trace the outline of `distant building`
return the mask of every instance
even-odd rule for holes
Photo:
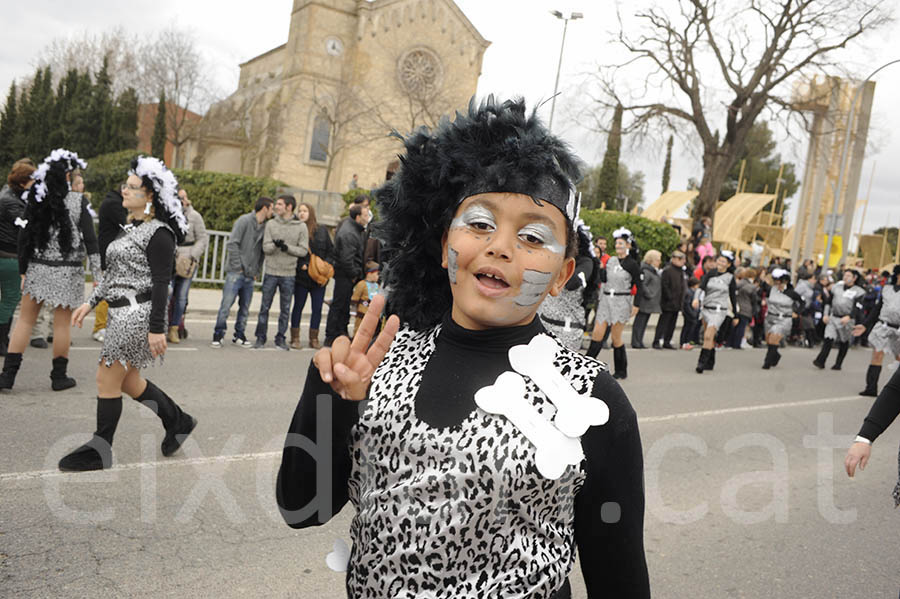
[[[405,134],[418,126],[434,124],[440,116],[464,109],[475,92],[484,52],[489,45],[452,0],[294,0],[287,43],[240,64],[239,87],[230,97],[212,106],[203,120],[198,141],[189,151],[195,169],[273,177],[296,187],[344,192],[353,174],[358,173],[361,188],[376,185],[397,168],[398,140],[387,137],[393,128]]]
[[[138,127],[137,131],[138,143],[137,149],[142,152],[150,154],[151,150],[151,143],[158,110],[158,103],[140,104],[138,108]],[[182,144],[181,150],[176,153],[175,147],[168,139],[175,138],[170,125],[165,146],[163,161],[169,166],[175,168],[192,168],[192,158],[190,153],[197,145],[192,143]],[[199,126],[202,116],[167,101],[166,106],[166,116],[168,124],[172,114],[176,115],[174,120],[178,123],[184,122],[184,127],[189,129]]]

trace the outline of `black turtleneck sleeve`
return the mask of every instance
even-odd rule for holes
[[[890,426],[900,413],[900,369],[897,369],[874,402],[859,432],[860,436],[874,442],[880,434]]]
[[[153,235],[149,241],[146,249],[146,253],[151,273],[151,309],[149,325],[149,332],[157,334],[166,333],[166,310],[168,299],[168,289],[174,266],[174,259],[176,246],[174,235],[168,229],[160,228]]]

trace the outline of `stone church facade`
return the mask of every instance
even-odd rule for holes
[[[475,92],[487,43],[452,0],[294,0],[288,42],[240,65],[239,88],[226,99],[212,106],[201,124],[201,134],[192,152],[194,169],[272,177],[295,187],[344,192],[355,173],[361,187],[372,187],[384,181],[387,172],[396,168],[400,142],[388,135],[393,129],[404,134],[421,125],[434,125],[441,116],[464,109]]]

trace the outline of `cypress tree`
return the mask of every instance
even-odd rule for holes
[[[615,109],[607,141],[607,147],[598,180],[598,195],[601,202],[605,203],[608,209],[617,208],[618,177],[618,168],[621,139],[621,129],[623,110],[622,104],[618,104]]]
[[[166,128],[166,110],[165,91],[160,92],[160,99],[158,105],[158,109],[155,121],[153,133],[151,140],[151,154],[161,160],[164,160],[164,155],[167,131]]]
[[[113,151],[115,143],[113,102],[112,97],[112,84],[108,69],[108,56],[104,56],[101,68],[96,74],[92,94],[92,112],[98,123],[98,133],[93,150],[88,156],[97,155]]]
[[[39,161],[39,158],[34,158],[40,151],[40,142],[35,140],[37,136],[37,122],[39,118],[38,114],[42,102],[40,96],[43,85],[43,69],[38,68],[36,72],[30,88],[26,93],[24,89],[21,107],[20,145],[20,150],[23,155],[30,156]]]
[[[139,104],[137,92],[134,88],[129,87],[119,95],[115,108],[115,137],[114,141],[115,145],[114,151],[136,148],[138,140],[137,136],[138,106]]]
[[[670,135],[667,145],[666,157],[662,177],[662,194],[669,190],[668,189],[670,180],[672,152],[673,144],[673,136]]]
[[[3,112],[0,116],[0,168],[5,169],[9,167],[17,158],[19,152],[16,147],[17,129],[17,92],[15,80],[10,86]]]

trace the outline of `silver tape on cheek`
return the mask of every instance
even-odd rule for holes
[[[480,221],[489,223],[492,227],[496,228],[495,218],[493,214],[490,210],[483,206],[476,204],[470,206],[459,215],[454,218],[451,222],[450,228],[464,227],[475,222]]]
[[[531,234],[545,241],[539,247],[557,254],[564,254],[565,250],[565,246],[559,242],[551,229],[547,225],[541,224],[532,224],[523,228],[519,234]]]
[[[448,247],[448,274],[451,284],[457,284],[457,277],[458,265],[457,263],[458,253],[455,249]]]
[[[524,270],[520,293],[514,300],[515,304],[521,306],[530,306],[539,302],[543,294],[547,289],[553,278],[552,273],[548,273],[534,270]]]

